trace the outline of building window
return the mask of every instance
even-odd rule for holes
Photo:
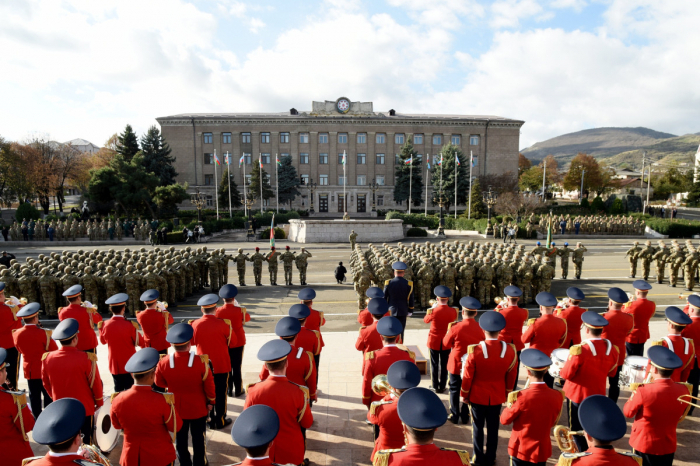
[[[360,165],[365,165],[366,163],[366,154],[362,153],[358,153],[357,156],[357,164]]]
[[[386,185],[385,184],[385,176],[383,175],[380,175],[376,176],[376,184],[382,186]]]
[[[348,141],[348,137],[347,133],[339,133],[338,136],[338,143],[341,144],[346,144]]]
[[[327,186],[328,184],[328,175],[320,175],[319,178],[319,185],[323,186]]]
[[[222,133],[222,143],[226,144],[230,144],[231,142],[231,133],[229,132],[226,132]]]
[[[213,134],[211,133],[203,133],[204,142],[205,144],[209,144],[213,143]]]
[[[288,153],[281,153],[280,156],[280,162],[283,158],[288,157],[291,155]]]
[[[305,144],[309,143],[309,134],[307,133],[300,133],[299,136],[299,143],[301,143]]]
[[[379,206],[383,206],[384,204],[384,196],[382,195],[378,195],[376,199],[376,205]]]
[[[423,144],[423,134],[415,134],[413,137],[413,143],[416,144]]]
[[[376,136],[376,143],[379,144],[385,144],[386,142],[386,135],[383,133],[377,133]]]
[[[377,153],[379,154],[376,154],[376,164],[379,165],[384,165],[385,163],[385,154],[381,153]]]
[[[328,133],[320,133],[319,136],[319,143],[324,144],[328,143],[329,142],[329,138]]]
[[[479,136],[470,136],[470,145],[479,145]]]
[[[250,144],[251,142],[251,133],[247,132],[243,132],[245,133],[241,133],[241,142],[245,144]]]
[[[300,164],[309,164],[309,154],[307,153],[300,153]]]
[[[438,145],[438,146],[442,144],[442,136],[440,135],[433,135],[432,142],[433,145]]]
[[[344,186],[346,182],[346,177],[342,176],[339,176],[338,179],[338,185],[340,186]]]
[[[289,132],[283,132],[281,133],[280,134],[280,143],[289,143],[290,139],[290,135]]]
[[[358,175],[357,178],[357,186],[362,186],[366,185],[366,175]]]
[[[209,153],[205,153],[204,156],[204,164],[212,164],[214,163],[214,159],[213,154]]]
[[[245,179],[246,179],[245,183],[246,185],[250,185],[251,184],[252,176],[251,174],[246,174]]]
[[[400,154],[395,154],[395,165],[400,165],[402,163],[401,159]]]
[[[451,138],[451,144],[453,145],[457,145],[457,146],[461,144],[461,137],[458,135],[452,135]]]
[[[206,199],[206,206],[210,207],[214,205],[214,203],[213,196],[207,196]]]
[[[266,172],[265,177],[266,180],[269,184],[271,181],[271,174],[267,173]]]
[[[416,157],[419,163],[422,162],[422,156],[423,158],[422,154],[416,154]]]
[[[244,153],[243,155],[245,164],[250,165],[252,162],[252,154],[248,153]]]
[[[344,154],[342,153],[338,153],[338,164],[341,165],[343,164],[343,160]]]
[[[304,185],[308,185],[309,183],[309,175],[307,174],[302,174],[301,177],[301,184]]]
[[[360,144],[366,144],[367,140],[367,134],[365,133],[358,133],[357,136],[357,143]]]
[[[319,164],[328,164],[328,154],[326,153],[320,153],[319,156]]]
[[[261,159],[263,164],[270,164],[270,154],[268,153],[262,153],[261,155]]]
[[[204,176],[204,181],[206,186],[210,186],[214,184],[214,175],[208,174]]]
[[[270,133],[268,132],[262,132],[261,135],[261,143],[265,144],[270,143]]]
[[[405,135],[401,133],[397,133],[399,134],[395,134],[395,143],[398,144],[404,144],[405,140]]]

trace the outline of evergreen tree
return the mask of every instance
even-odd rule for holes
[[[422,203],[424,187],[423,183],[422,160],[417,157],[417,153],[414,149],[410,138],[408,138],[404,144],[399,155],[400,160],[395,170],[394,202],[399,202],[408,201],[409,197],[409,188],[411,191],[411,199],[414,206],[420,206]],[[406,162],[412,160],[411,164]]]
[[[255,200],[259,200],[261,195],[261,189],[260,185],[261,179],[261,171],[262,173],[262,196],[265,200],[274,196],[274,193],[270,185],[270,184],[267,172],[259,166],[259,162],[254,162],[252,170],[250,183],[248,186],[248,195]]]
[[[162,136],[158,128],[155,125],[150,127],[148,131],[141,139],[141,146],[144,157],[144,167],[147,171],[155,174],[160,179],[160,186],[167,186],[173,184],[178,174],[172,164],[176,160],[171,155],[171,149]]]
[[[457,200],[458,204],[465,204],[468,202],[469,180],[469,158],[464,155],[458,146],[450,144],[443,146],[438,156],[438,162],[442,156],[442,167],[436,163],[432,171],[432,183],[435,196],[439,193],[440,189],[441,169],[442,171],[442,186],[445,199],[445,206],[448,212],[455,200],[455,157],[459,157],[460,165],[457,165]]]
[[[277,170],[278,175],[279,193],[279,202],[283,204],[285,203],[289,203],[290,207],[295,198],[301,194],[297,187],[300,186],[300,180],[295,168],[292,164],[292,160],[290,156],[280,158],[280,165]]]
[[[479,180],[477,177],[472,183],[471,187],[472,191],[471,204],[471,218],[479,218],[485,211],[486,213],[486,208],[483,202],[482,192]],[[469,214],[468,207],[463,214],[466,218]],[[469,203],[469,195],[467,191],[467,198],[466,202]]]
[[[218,189],[219,204],[225,208],[229,207],[229,181],[227,178],[228,174],[228,170],[224,170],[222,174]],[[231,208],[237,208],[242,206],[241,196],[237,188],[234,172],[230,174],[231,197]]]
[[[129,163],[137,152],[139,152],[139,146],[137,136],[130,125],[127,124],[123,133],[118,136],[116,150],[118,154],[122,155],[124,161]]]

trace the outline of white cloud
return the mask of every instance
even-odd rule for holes
[[[550,5],[551,7],[559,9],[563,9],[570,8],[578,12],[582,11],[589,3],[585,0],[551,0]]]
[[[250,31],[254,33],[258,33],[261,28],[265,27],[265,23],[261,20],[257,18],[251,18],[249,26]]]
[[[493,15],[489,22],[492,27],[496,29],[509,28],[515,28],[519,26],[521,20],[543,15],[544,11],[541,5],[535,0],[500,0],[492,3],[491,10]]]

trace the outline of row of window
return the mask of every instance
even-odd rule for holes
[[[461,145],[461,135],[444,136],[445,141],[449,140],[453,145]],[[386,133],[376,133],[374,141],[378,144],[386,144]],[[279,132],[280,143],[290,143],[290,132]],[[329,133],[318,133],[318,143],[325,144],[329,143]],[[260,132],[261,144],[269,144],[271,132]],[[337,137],[339,145],[348,143],[348,133],[338,133]],[[367,133],[357,133],[357,144],[367,144]],[[443,135],[432,135],[432,145],[443,145]],[[309,144],[309,133],[299,133],[299,143],[304,144]],[[424,138],[424,134],[413,134],[413,144],[423,144]],[[401,133],[394,134],[395,144],[404,144],[405,140],[405,135]],[[245,132],[241,134],[241,142],[245,144],[251,143],[251,133]],[[203,133],[204,144],[213,144],[213,133]],[[227,144],[231,144],[231,132],[226,132],[222,134],[222,143]],[[479,135],[474,135],[469,137],[470,145],[474,146],[479,145]]]
[[[367,154],[363,153],[357,153],[355,159],[356,165],[367,165]],[[385,165],[386,157],[384,153],[375,153],[375,165]],[[299,153],[299,164],[310,164],[310,158],[308,153]],[[329,153],[319,153],[319,165],[329,164]],[[214,154],[210,153],[204,153],[204,164],[214,164]],[[271,153],[261,153],[260,156],[263,164],[271,164]],[[343,159],[346,155],[346,164],[352,161],[352,156],[338,153],[338,164],[343,165]],[[244,153],[243,155],[245,164],[249,165],[252,164],[252,154]],[[397,165],[401,163],[400,155],[395,153],[395,159],[394,163]],[[437,164],[438,156],[433,154],[433,164]],[[280,158],[288,157],[289,153],[282,153]],[[423,158],[423,154],[417,154],[417,159],[420,160]]]
[[[319,175],[319,180],[318,185],[323,186],[329,186],[329,175]],[[208,174],[204,176],[204,184],[207,186],[214,186],[214,175]],[[367,175],[358,175],[356,186],[367,186]],[[385,176],[379,174],[375,179],[376,184],[380,186],[385,186]],[[303,185],[308,185],[310,179],[308,174],[301,174],[301,180]],[[345,185],[346,181],[346,177],[342,176],[338,176],[338,185],[341,186]],[[250,184],[252,175],[246,173],[246,185]],[[271,182],[271,177],[267,173],[267,180]]]

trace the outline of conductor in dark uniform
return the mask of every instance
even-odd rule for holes
[[[401,323],[404,330],[401,334],[401,341],[403,341],[407,316],[412,314],[414,306],[414,297],[413,282],[405,279],[404,274],[407,266],[404,262],[398,261],[391,264],[396,278],[385,281],[384,294],[385,298],[389,305],[389,310],[392,316],[397,318]]]

